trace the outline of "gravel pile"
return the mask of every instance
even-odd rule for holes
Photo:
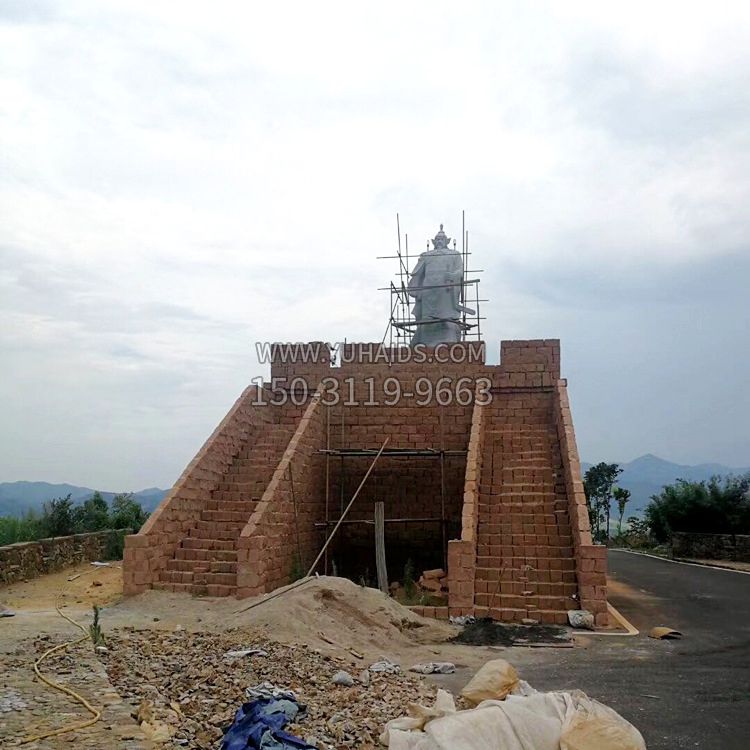
[[[246,700],[245,690],[264,682],[293,691],[299,701],[307,706],[307,716],[286,729],[322,749],[354,748],[374,748],[386,722],[403,714],[408,702],[433,703],[436,690],[417,677],[402,673],[371,672],[363,660],[333,657],[303,645],[282,645],[250,632],[233,631],[216,633],[177,631],[127,630],[107,633],[108,651],[100,656],[114,686],[140,717],[170,731],[165,747],[216,748],[225,728],[231,723],[238,707]],[[248,649],[259,648],[268,653],[227,658],[227,652]],[[334,683],[333,678],[342,671],[352,677],[352,685]]]

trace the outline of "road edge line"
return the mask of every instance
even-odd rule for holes
[[[612,551],[622,552],[630,554],[642,556],[658,560],[669,563],[723,571],[748,575],[750,575],[750,571],[746,571],[714,565],[692,562],[681,560],[676,560],[642,552],[621,548],[608,548]]]

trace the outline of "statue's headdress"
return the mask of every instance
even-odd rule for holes
[[[440,224],[440,230],[432,241],[434,249],[447,249],[450,241],[450,237],[447,237],[443,230],[443,224]]]

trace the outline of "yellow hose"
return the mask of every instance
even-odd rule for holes
[[[92,718],[70,724],[64,727],[35,735],[27,736],[21,740],[21,744],[26,744],[91,726],[101,719],[101,712],[93,706],[82,696],[73,689],[49,679],[42,674],[39,668],[42,662],[54,653],[79,644],[89,639],[90,635],[84,626],[77,622],[61,611],[59,603],[65,588],[64,586],[58,597],[55,608],[59,615],[83,632],[83,636],[74,640],[57,645],[47,650],[34,662],[33,669],[38,678],[49,687],[64,693],[71,697],[83,706],[92,714]]]

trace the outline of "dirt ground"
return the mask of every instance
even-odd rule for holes
[[[29,708],[0,714],[0,736],[15,742],[25,732],[62,725],[86,713],[36,681],[31,670],[33,659],[47,644],[46,638],[56,643],[80,634],[54,610],[57,602],[69,616],[85,625],[91,622],[93,604],[101,607],[101,626],[115,644],[134,637],[133,648],[151,648],[152,642],[170,644],[175,635],[210,634],[219,644],[221,635],[242,645],[262,638],[293,648],[304,648],[355,673],[384,657],[407,668],[419,662],[450,661],[458,668],[454,675],[428,677],[426,682],[458,692],[484,662],[501,656],[511,662],[524,677],[524,671],[567,660],[563,652],[590,653],[592,637],[575,637],[576,645],[568,649],[462,645],[450,641],[460,630],[450,624],[420,617],[377,590],[365,588],[346,579],[330,577],[315,578],[254,606],[261,599],[195,598],[185,594],[151,591],[133,597],[123,598],[121,569],[117,563],[103,569],[84,564],[63,572],[0,589],[0,603],[16,611],[15,617],[0,619],[0,709],[4,695],[12,705],[18,695]],[[102,665],[89,649],[80,649],[65,663],[48,665],[62,670],[62,677],[96,703],[103,694],[109,696],[102,721],[86,730],[28,746],[34,748],[70,747],[70,741],[88,747],[141,749],[151,747],[130,715],[139,700],[136,689],[123,682],[124,698],[117,694]],[[222,704],[222,718],[234,703],[234,698]],[[66,707],[52,713],[49,705]]]

